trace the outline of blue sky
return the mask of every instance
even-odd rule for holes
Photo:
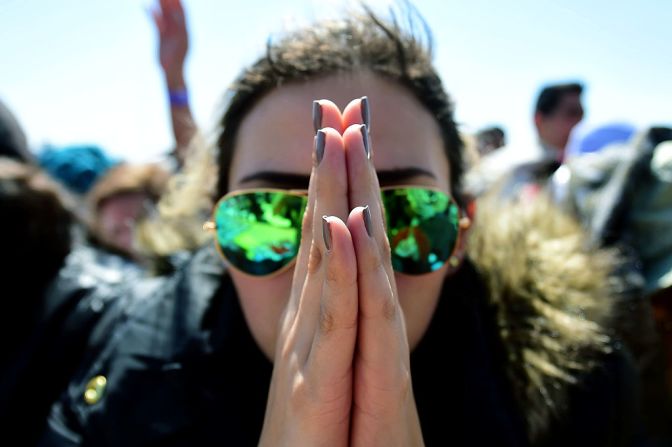
[[[434,31],[436,61],[445,84],[457,103],[457,118],[467,132],[492,124],[503,125],[513,145],[525,145],[534,139],[530,111],[539,86],[546,82],[578,79],[586,83],[586,126],[624,120],[641,127],[656,123],[672,125],[672,25],[672,0],[621,1],[537,0],[498,2],[490,0],[419,0],[414,3]],[[147,12],[151,0],[0,0],[0,53],[4,62],[0,74],[0,96],[18,116],[35,150],[44,144],[97,143],[116,156],[137,160],[149,160],[172,146],[165,92],[156,57],[156,34]],[[244,65],[254,60],[262,51],[267,35],[292,22],[330,14],[340,6],[340,1],[288,0],[277,2],[257,0],[184,0],[192,39],[187,71],[195,116],[203,129],[212,131],[224,89]]]

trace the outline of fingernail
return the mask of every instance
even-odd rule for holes
[[[326,139],[326,133],[322,130],[318,130],[316,135],[315,142],[315,149],[317,164],[319,165],[323,158],[324,154]]]
[[[313,104],[312,114],[313,124],[315,132],[322,128],[322,108],[320,102],[314,99]]]
[[[328,222],[327,217],[326,215],[322,217],[322,225],[324,242],[326,247],[328,251],[331,250],[332,238],[330,226],[329,220]]]
[[[369,101],[367,96],[363,96],[361,99],[361,111],[363,122],[367,127],[370,131],[370,118]]]
[[[369,135],[366,125],[361,125],[360,130],[362,137],[364,148],[366,155],[366,159],[370,159]]]
[[[369,237],[372,237],[372,230],[371,215],[369,206],[367,205],[363,210],[363,217],[365,228]]]

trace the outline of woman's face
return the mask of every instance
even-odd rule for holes
[[[371,119],[370,133],[375,165],[382,187],[396,185],[412,185],[431,186],[450,193],[449,168],[437,123],[425,108],[403,87],[372,74],[364,73],[353,75],[336,75],[306,83],[286,85],[275,90],[263,98],[244,119],[240,127],[231,168],[229,190],[265,187],[276,188],[307,189],[311,170],[314,135],[311,113],[313,99],[330,99],[342,109],[353,99],[367,95],[370,101]],[[289,298],[293,268],[268,278],[251,277],[232,269],[231,273],[246,320],[257,343],[269,358],[273,357],[280,318]],[[400,303],[406,320],[406,327],[411,349],[416,346],[426,329],[436,306],[447,268],[445,264],[441,269],[429,274],[414,276],[395,273]],[[347,216],[337,216],[345,221]]]

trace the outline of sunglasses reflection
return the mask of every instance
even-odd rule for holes
[[[255,276],[265,276],[279,273],[292,265],[297,256],[300,242],[302,221],[307,203],[307,195],[303,193],[266,189],[238,191],[224,196],[215,206],[211,222],[207,223],[203,228],[215,231],[216,246],[224,261],[232,267],[244,273]],[[395,271],[407,274],[426,274],[440,269],[455,252],[461,231],[459,206],[450,195],[435,189],[419,187],[394,187],[380,189],[386,217],[388,239],[390,243],[392,265]]]

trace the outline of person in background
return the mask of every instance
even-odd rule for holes
[[[158,54],[167,90],[170,107],[171,122],[175,140],[175,147],[173,153],[178,168],[183,166],[191,143],[197,132],[197,127],[194,121],[190,107],[189,94],[184,74],[184,66],[189,47],[189,40],[185,14],[180,0],[160,0],[152,12],[154,21],[158,34],[159,43]]]
[[[35,445],[43,429],[52,402],[61,394],[78,365],[86,355],[96,351],[88,342],[90,332],[104,313],[110,317],[108,309],[124,279],[133,280],[131,276],[95,263],[90,248],[78,244],[75,229],[80,223],[74,199],[55,181],[35,165],[22,163],[5,157],[0,157],[0,264],[2,310],[0,314],[0,416],[4,439],[12,439],[17,445]]]
[[[534,122],[537,132],[540,147],[545,158],[549,158],[561,162],[565,157],[565,151],[572,131],[577,124],[583,119],[584,111],[581,101],[581,95],[583,91],[583,85],[577,82],[562,84],[555,84],[546,86],[540,91],[535,105]]]
[[[528,147],[506,146],[482,158],[480,163],[466,175],[466,189],[472,196],[477,197],[492,189],[496,185],[501,196],[532,198],[547,187],[549,181],[561,165],[565,157],[565,151],[572,129],[582,120],[584,112],[581,100],[583,86],[577,82],[549,85],[542,88],[535,103],[534,114],[534,122],[537,133],[537,144]]]
[[[205,224],[215,242],[199,248],[172,276],[135,284],[119,325],[101,334],[105,347],[78,370],[67,390],[54,407],[42,446],[106,445],[111,446],[311,446],[315,445],[394,446],[495,445],[575,446],[633,445],[637,423],[627,359],[611,335],[610,322],[614,302],[608,299],[611,257],[605,252],[585,250],[579,227],[543,200],[526,207],[496,201],[484,204],[468,238],[461,183],[464,155],[450,99],[431,60],[431,39],[410,6],[403,17],[384,18],[367,9],[316,23],[270,40],[266,54],[244,69],[229,91],[215,151],[199,165],[186,163],[195,170],[217,168],[210,192],[212,219]],[[199,201],[182,200],[177,189],[173,204],[195,207],[194,218],[200,218]],[[204,179],[186,170],[178,185]]]
[[[87,196],[86,200],[90,211],[92,237],[101,247],[135,261],[141,261],[142,255],[137,249],[135,233],[136,225],[142,220],[153,216],[156,205],[166,188],[170,176],[169,172],[157,164],[137,164],[123,163],[109,170],[94,186]]]
[[[580,220],[588,232],[593,246],[605,246],[619,251],[625,261],[621,273],[631,286],[624,298],[626,312],[619,317],[619,333],[635,357],[641,379],[644,421],[657,445],[672,445],[672,321],[672,127],[657,126],[637,132],[633,139],[573,157],[567,166],[569,175],[565,183],[554,182],[554,189],[565,189],[563,207]]]

